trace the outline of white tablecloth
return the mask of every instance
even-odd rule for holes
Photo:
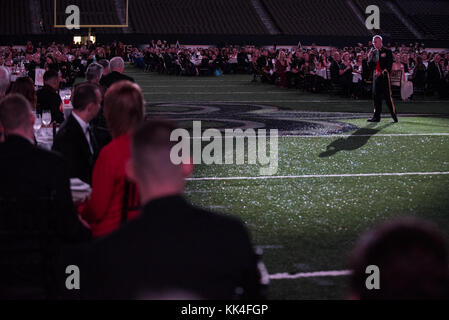
[[[362,78],[361,74],[355,72],[351,73],[353,74],[353,83],[357,83],[362,80]]]
[[[319,69],[321,70],[316,70],[316,75],[317,75],[325,79],[327,79],[327,70],[325,69]]]
[[[40,130],[36,131],[35,130],[35,135],[38,146],[45,149],[50,150],[51,150],[53,143],[53,129],[51,128],[41,128]]]

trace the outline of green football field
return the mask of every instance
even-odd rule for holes
[[[263,260],[270,275],[287,274],[300,276],[310,272],[347,270],[347,256],[361,234],[385,219],[401,216],[413,216],[433,221],[445,234],[449,235],[449,102],[420,96],[412,103],[395,102],[400,116],[398,124],[393,124],[387,114],[378,125],[365,122],[371,111],[371,102],[367,100],[350,100],[327,94],[315,94],[258,83],[251,83],[252,77],[248,75],[190,78],[145,73],[129,66],[126,72],[137,80],[145,94],[148,114],[173,118],[186,127],[194,120],[203,120],[204,127],[223,128],[237,125],[233,120],[254,124],[265,124],[267,128],[278,128],[280,132],[278,143],[278,171],[272,176],[259,176],[259,165],[198,165],[192,178],[187,182],[186,195],[195,204],[215,211],[237,215],[248,225],[254,244],[264,249]],[[338,299],[347,296],[347,276],[331,277],[302,277],[294,279],[272,279],[269,288],[269,299]],[[342,133],[334,134],[333,129],[342,129]]]

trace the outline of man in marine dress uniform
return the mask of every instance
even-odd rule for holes
[[[393,122],[397,123],[398,122],[396,109],[392,97],[390,74],[392,69],[393,57],[391,50],[383,47],[383,39],[379,34],[373,37],[374,49],[369,54],[368,62],[371,70],[374,70],[373,85],[374,114],[372,118],[367,121],[370,122],[379,122],[381,118],[382,108],[382,100],[385,100],[388,107],[389,107]]]

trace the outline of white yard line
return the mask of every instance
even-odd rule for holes
[[[332,277],[347,276],[351,275],[352,272],[349,270],[340,270],[336,271],[322,271],[314,272],[300,273],[294,274],[284,273],[280,273],[269,275],[269,279],[271,280],[292,279],[307,278],[318,277]]]
[[[200,89],[209,88],[214,88],[233,87],[240,87],[241,89],[241,85],[236,84],[234,85],[177,85],[176,88],[202,88]],[[173,85],[142,85],[139,87],[144,88],[173,88]]]
[[[165,92],[146,92],[143,94],[148,95],[217,95],[248,94],[281,94],[286,95],[286,92],[268,91],[234,91],[212,92],[193,91],[189,92],[167,92],[163,91]],[[294,94],[294,92],[291,93]]]
[[[293,135],[289,134],[283,135],[279,135],[277,136],[268,134],[270,133],[269,129],[266,129],[267,136],[265,137],[270,138],[323,138],[346,137],[402,137],[425,136],[449,136],[449,133],[424,133],[396,134],[388,134],[358,135],[339,134],[321,135]],[[220,139],[234,139],[236,136],[225,136]],[[261,136],[246,136],[245,134],[244,138],[257,138]],[[198,140],[202,139],[202,137],[196,137],[194,136],[189,139]],[[254,129],[257,130],[259,129]]]
[[[254,247],[261,249],[282,249],[285,247],[282,245],[257,245]]]
[[[186,179],[189,181],[217,181],[240,180],[258,180],[291,179],[295,179],[318,178],[328,178],[351,177],[369,177],[392,176],[419,176],[442,175],[449,175],[449,172],[404,172],[402,173],[371,173],[349,174],[334,174],[312,175],[304,175],[282,176],[263,176],[241,177],[212,177],[190,178]]]

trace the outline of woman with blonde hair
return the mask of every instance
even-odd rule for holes
[[[130,158],[130,141],[134,129],[144,121],[144,99],[140,88],[137,84],[126,81],[114,83],[107,91],[104,98],[104,113],[108,127],[113,139],[108,145],[103,148],[94,166],[92,180],[92,192],[91,197],[81,210],[81,216],[90,226],[94,237],[104,236],[118,228],[127,221],[136,217],[138,213],[139,202],[138,193],[135,185],[127,180],[125,169],[126,164]]]
[[[404,64],[400,61],[402,61],[400,52],[398,53],[394,56],[395,60],[392,66],[392,75],[396,72],[401,71],[401,80],[399,84],[401,92],[401,97],[403,101],[410,101],[410,97],[412,96],[413,92],[413,84],[412,82],[407,80],[405,76],[405,69]],[[392,82],[392,85],[399,85],[396,83]]]

